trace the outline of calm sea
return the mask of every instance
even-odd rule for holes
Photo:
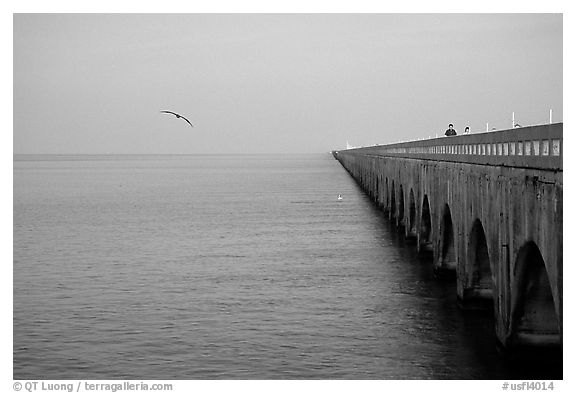
[[[434,280],[431,262],[418,256],[413,246],[405,243],[337,161],[326,155],[198,156],[14,156],[14,379],[442,379],[561,378],[561,368],[542,369],[498,354],[490,315],[462,313],[456,306],[456,283]]]

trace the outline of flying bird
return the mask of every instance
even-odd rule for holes
[[[191,127],[194,127],[188,119],[183,116],[171,111],[167,111],[163,110],[160,112],[171,114],[176,116],[176,118],[181,118],[185,120]]]

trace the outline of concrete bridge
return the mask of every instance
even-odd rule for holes
[[[541,347],[546,348],[562,348],[562,301],[563,137],[563,123],[386,145],[335,151],[334,156],[407,237],[414,241],[419,251],[432,255],[438,278],[455,277],[457,281],[456,299],[463,309],[492,309],[495,317],[496,336],[505,348]]]

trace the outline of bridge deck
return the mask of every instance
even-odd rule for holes
[[[563,171],[563,123],[526,127],[500,131],[445,137],[416,141],[343,150],[343,152],[354,154],[373,155],[475,164],[510,167],[529,168],[558,171]]]

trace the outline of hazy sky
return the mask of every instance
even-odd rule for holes
[[[487,127],[510,128],[512,111],[520,125],[548,123],[549,109],[553,109],[554,121],[562,121],[562,16],[558,14],[309,14],[186,14],[182,15],[18,14],[14,16],[14,153],[305,153],[324,152],[345,146],[347,140],[355,146],[409,140],[442,134],[450,121],[460,133],[468,124],[474,133],[484,131]],[[190,119],[196,128],[191,128],[183,121],[158,112],[165,109],[179,112]]]

